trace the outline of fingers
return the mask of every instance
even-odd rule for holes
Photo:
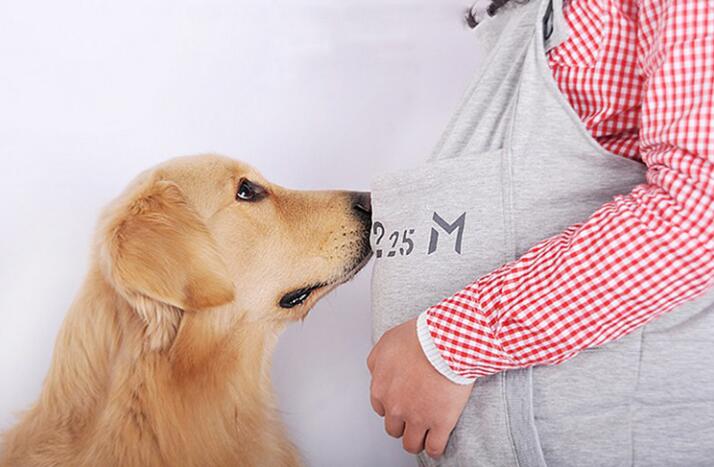
[[[385,410],[381,402],[373,396],[371,396],[370,399],[371,405],[373,409],[380,417],[384,417],[385,413]]]
[[[405,424],[403,419],[394,416],[388,415],[385,418],[385,431],[391,436],[395,438],[401,437],[404,432]]]
[[[368,356],[367,361],[367,366],[371,374],[372,373],[373,373],[376,356],[375,348],[374,347]]]
[[[426,433],[426,429],[418,425],[412,424],[406,424],[403,437],[403,446],[404,450],[412,454],[417,454],[424,450],[424,445]]]
[[[384,417],[385,411],[381,396],[383,395],[376,383],[374,378],[372,378],[370,386],[370,401],[373,409],[379,416]]]
[[[428,431],[426,436],[424,448],[425,451],[430,457],[435,459],[441,456],[444,452],[451,431],[437,428],[433,428]]]

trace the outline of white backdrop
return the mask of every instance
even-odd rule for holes
[[[48,365],[56,332],[85,272],[91,234],[98,211],[138,172],[170,156],[215,151],[249,161],[273,181],[294,188],[368,189],[370,178],[381,172],[419,163],[431,150],[479,62],[471,32],[461,22],[469,0],[242,0],[138,0],[104,1],[0,0],[0,395],[0,430],[13,424],[14,414],[35,400]],[[281,340],[275,360],[274,380],[284,418],[310,466],[406,466],[414,463],[397,442],[384,434],[380,419],[370,411],[365,358],[370,348],[369,269],[319,304],[305,323],[292,326]]]

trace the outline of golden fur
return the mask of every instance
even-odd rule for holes
[[[299,454],[287,438],[275,409],[269,376],[270,358],[278,334],[289,321],[302,318],[320,297],[352,276],[367,260],[369,221],[354,211],[354,195],[346,192],[296,192],[270,184],[247,165],[219,156],[199,156],[175,159],[142,174],[104,212],[99,223],[89,272],[62,326],[39,400],[13,429],[4,435],[0,466],[299,466]],[[244,178],[266,187],[269,196],[258,202],[236,200],[236,188]],[[285,293],[314,284],[322,284],[303,304],[286,310],[277,304]]]

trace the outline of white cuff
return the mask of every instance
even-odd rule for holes
[[[476,378],[467,378],[458,374],[451,369],[441,355],[433,340],[426,321],[427,316],[427,312],[425,311],[418,316],[417,323],[417,335],[422,349],[427,358],[432,365],[438,372],[451,381],[457,384],[464,385],[472,384]]]

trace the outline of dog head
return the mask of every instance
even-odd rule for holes
[[[98,242],[98,256],[102,272],[112,286],[131,306],[143,322],[148,346],[152,349],[163,349],[171,344],[185,314],[209,313],[211,309],[222,309],[220,320],[229,320],[240,314],[243,319],[271,323],[303,318],[314,304],[334,287],[350,279],[370,259],[369,238],[371,208],[368,194],[338,191],[307,192],[289,190],[270,183],[250,166],[224,157],[208,155],[174,159],[140,175],[105,212],[100,223]]]

